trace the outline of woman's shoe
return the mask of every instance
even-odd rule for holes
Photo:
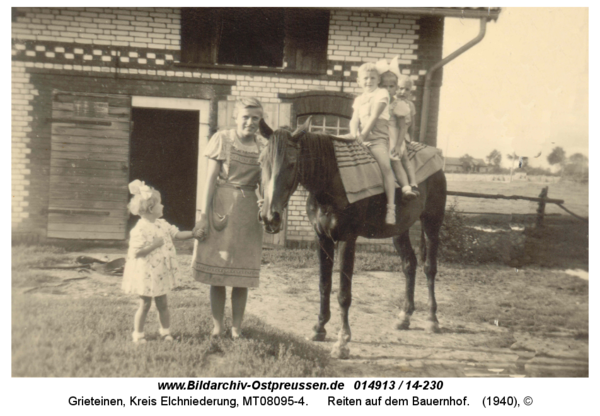
[[[170,329],[165,329],[161,328],[159,330],[160,336],[161,336],[163,341],[167,341],[170,342],[174,341],[174,339],[171,334],[170,331]]]
[[[134,331],[132,334],[132,338],[134,343],[139,344],[144,344],[148,341],[145,339],[145,335],[142,331],[142,333],[138,333]]]

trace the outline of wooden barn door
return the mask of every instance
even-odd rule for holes
[[[267,124],[274,130],[280,127],[287,126],[291,126],[291,104],[285,103],[280,104],[274,103],[263,103],[264,113],[264,118]],[[233,117],[235,104],[235,101],[220,101],[218,104],[218,129],[230,129],[236,127]],[[263,246],[268,247],[280,247],[285,245],[287,216],[285,213],[282,230],[277,234],[273,234],[263,233]]]
[[[126,238],[129,167],[129,147],[131,108],[131,98],[127,96],[95,94],[81,94],[55,91],[53,96],[52,109],[50,187],[47,236],[51,238],[121,240]]]

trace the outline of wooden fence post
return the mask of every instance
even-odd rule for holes
[[[545,200],[548,196],[548,186],[547,186],[542,189],[542,190],[539,196],[541,199],[538,205],[537,213],[536,226],[537,229],[541,229],[543,227],[544,219],[544,215],[546,202]]]

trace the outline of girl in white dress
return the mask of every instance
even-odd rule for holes
[[[160,334],[164,340],[173,341],[170,331],[170,318],[167,301],[167,293],[179,284],[179,274],[175,248],[172,239],[192,239],[192,231],[181,231],[161,218],[163,214],[160,192],[138,180],[129,183],[129,189],[133,196],[128,207],[131,213],[141,217],[130,233],[130,239],[122,287],[125,292],[135,294],[140,296],[139,306],[134,318],[134,331],[132,335],[134,343],[146,343],[143,330],[145,321],[153,299],[158,310],[160,325]]]

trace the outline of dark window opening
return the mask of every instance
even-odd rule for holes
[[[217,63],[222,64],[281,67],[283,63],[284,23],[284,14],[282,9],[240,9],[223,14],[220,22]]]
[[[181,36],[182,62],[198,64],[244,66],[278,68],[311,72],[327,72],[327,47],[329,28],[329,11],[325,10],[274,8],[183,8],[181,12]]]

